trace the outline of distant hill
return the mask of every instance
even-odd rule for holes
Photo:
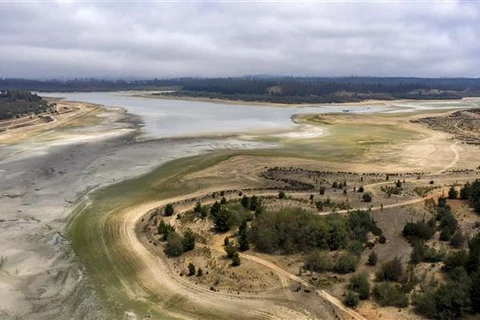
[[[27,91],[19,90],[11,90],[1,91],[0,89],[0,120],[15,118],[23,115],[36,114],[46,111],[48,108],[48,103],[39,96],[31,93]]]
[[[0,79],[0,89],[18,89],[49,92],[92,91],[149,90],[168,90],[174,92],[161,93],[165,95],[196,97],[248,101],[288,103],[310,103],[351,102],[372,99],[458,99],[471,96],[480,96],[480,78],[430,78],[384,77],[287,77],[279,76],[271,77],[262,75],[231,78],[189,78],[138,80],[127,81],[121,80],[78,79],[65,81],[55,80],[42,81],[38,80],[12,79]]]

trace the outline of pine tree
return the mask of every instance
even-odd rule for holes
[[[243,221],[239,228],[238,236],[238,240],[239,250],[241,251],[245,251],[249,249],[248,229],[247,222],[245,221]]]

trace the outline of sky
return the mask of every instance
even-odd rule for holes
[[[43,79],[50,78],[160,78],[189,76],[208,77],[255,75],[342,76],[480,77],[480,3],[475,1],[424,2],[406,1],[339,2],[333,0],[326,2],[162,2],[64,1],[0,2],[0,77]]]

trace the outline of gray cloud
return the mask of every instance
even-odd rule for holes
[[[90,2],[0,3],[0,77],[50,78],[55,77],[134,77],[139,78],[189,76],[234,76],[250,74],[318,75],[323,76],[361,75],[396,76],[480,76],[480,18],[480,5],[473,2],[420,3],[408,2],[381,3],[377,2],[271,3],[192,2],[188,3]]]

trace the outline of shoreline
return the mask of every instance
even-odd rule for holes
[[[440,102],[471,101],[480,100],[480,97],[467,97],[459,99],[406,99],[384,100],[375,100],[371,99],[357,102],[342,102],[320,103],[294,103],[290,104],[286,103],[262,102],[258,101],[248,101],[213,98],[201,97],[179,96],[155,95],[156,91],[144,91],[141,93],[133,91],[122,91],[126,93],[135,93],[130,95],[134,97],[150,99],[175,100],[185,101],[217,103],[222,104],[267,107],[301,108],[316,107],[326,107],[345,106],[346,108],[351,107],[362,107],[370,105],[374,106],[387,104],[388,103],[425,102],[439,103]]]

